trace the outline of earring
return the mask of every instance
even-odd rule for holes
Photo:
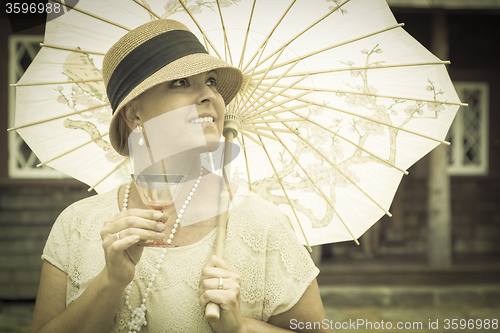
[[[143,129],[141,125],[137,125],[136,129],[137,127],[137,129],[141,134],[141,136],[139,140],[138,144],[142,146],[143,144],[144,146],[144,136],[142,135],[143,131]]]

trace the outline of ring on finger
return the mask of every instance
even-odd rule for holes
[[[223,289],[223,278],[219,277],[219,282],[218,289],[221,290]]]
[[[116,236],[118,241],[122,240],[121,239],[118,231],[116,234]]]

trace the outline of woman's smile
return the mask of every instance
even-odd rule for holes
[[[212,117],[200,117],[200,118],[189,121],[189,123],[194,124],[201,124],[204,126],[214,125],[214,118]]]

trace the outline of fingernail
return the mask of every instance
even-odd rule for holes
[[[158,223],[157,225],[157,229],[162,230],[164,230],[166,227],[166,225],[161,223]]]
[[[154,219],[161,219],[163,217],[163,213],[157,212],[155,213],[154,214]]]
[[[162,233],[156,233],[156,237],[160,239],[163,239],[165,235]]]

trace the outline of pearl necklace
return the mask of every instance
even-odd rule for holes
[[[160,258],[155,266],[155,268],[142,299],[139,307],[133,309],[129,301],[133,280],[126,288],[125,303],[128,309],[132,311],[131,320],[128,324],[129,328],[129,333],[136,333],[140,331],[143,325],[147,325],[145,314],[147,309],[146,304],[148,295],[152,287],[160,268],[166,253],[168,249],[163,248]],[[171,244],[174,236],[179,226],[180,220],[199,185],[203,172],[203,168],[202,166],[200,174],[192,189],[191,190],[178,215],[173,228],[167,240],[167,244]],[[131,182],[127,184],[124,197],[123,211],[127,211],[131,184]]]

